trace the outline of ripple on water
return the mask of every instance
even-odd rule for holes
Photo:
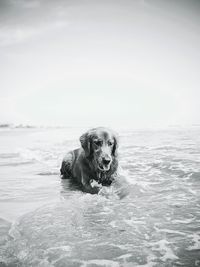
[[[77,188],[71,188],[68,181],[60,181],[58,174],[58,160],[66,149],[63,145],[74,146],[70,143],[65,143],[63,139],[53,145],[40,143],[31,148],[18,149],[14,154],[0,154],[0,164],[12,164],[11,169],[6,166],[0,166],[5,179],[1,180],[1,200],[10,211],[12,206],[20,214],[18,204],[22,206],[23,200],[30,207],[30,198],[35,203],[41,201],[40,208],[31,211],[24,209],[27,213],[17,220],[11,227],[9,223],[0,221],[0,262],[6,262],[7,266],[34,267],[49,267],[84,266],[88,267],[101,266],[111,266],[130,267],[135,266],[152,267],[166,267],[183,266],[187,267],[200,266],[200,234],[199,230],[200,214],[199,210],[200,180],[200,171],[197,157],[200,141],[198,136],[190,134],[185,139],[185,133],[160,132],[139,133],[129,134],[122,150],[121,164],[124,169],[123,174],[129,180],[129,195],[121,199],[116,193],[115,188],[104,188],[99,196],[81,193]],[[43,205],[44,199],[49,201],[47,205]],[[55,201],[50,204],[50,200]],[[31,164],[22,164],[28,162]]]

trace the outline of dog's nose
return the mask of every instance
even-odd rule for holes
[[[111,161],[111,159],[106,157],[107,158],[103,158],[103,160],[102,158],[103,164],[108,165]]]

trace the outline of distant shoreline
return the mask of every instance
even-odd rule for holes
[[[0,123],[0,130],[4,130],[11,129],[9,130],[16,129],[68,129],[75,128],[73,129],[80,128],[86,128],[87,127],[82,126],[60,126],[40,125],[36,125],[22,124],[4,123]],[[200,124],[182,125],[178,125],[179,124],[175,125],[160,126],[154,127],[155,126],[150,127],[138,127],[136,126],[130,129],[125,127],[119,128],[122,130],[164,130],[169,129],[167,130],[174,129],[191,129],[200,128]],[[92,126],[88,126],[87,128],[94,128]]]
[[[37,126],[33,125],[19,124],[16,125],[12,124],[8,124],[4,123],[6,124],[0,124],[0,129],[33,129],[48,128],[70,128],[72,127],[62,126]],[[75,126],[74,128],[76,128]]]

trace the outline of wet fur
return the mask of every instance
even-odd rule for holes
[[[62,178],[70,178],[82,185],[84,191],[92,193],[98,193],[100,187],[96,186],[91,186],[91,181],[96,180],[100,184],[108,186],[114,181],[117,175],[118,163],[118,157],[117,153],[118,141],[117,136],[110,130],[106,128],[95,128],[90,130],[81,136],[80,139],[81,145],[82,147],[69,152],[64,158],[62,162],[61,171]],[[96,157],[98,160],[98,156],[95,153],[93,141],[95,136],[96,137],[100,136],[103,138],[110,137],[115,141],[111,150],[110,156],[112,159],[109,171],[101,172],[98,168],[96,161]]]

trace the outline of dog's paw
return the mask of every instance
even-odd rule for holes
[[[102,189],[102,185],[100,184],[96,181],[92,179],[91,178],[90,183],[91,187],[94,188],[95,187],[100,189],[101,187]]]

